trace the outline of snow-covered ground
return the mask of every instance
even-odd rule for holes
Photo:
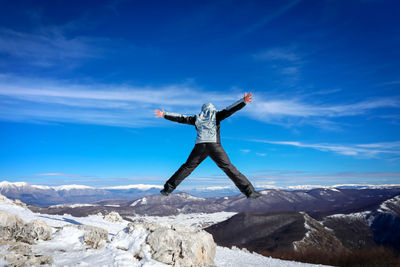
[[[202,213],[180,214],[172,216],[132,216],[127,218],[134,220],[139,220],[141,219],[147,222],[158,222],[176,224],[180,224],[197,227],[204,228],[216,223],[221,222],[231,217],[238,213],[234,212],[218,212],[214,213]]]
[[[109,232],[109,240],[113,240],[100,249],[93,249],[87,246],[83,241],[83,237],[84,231],[75,227],[65,227],[53,234],[53,238],[48,241],[40,241],[31,247],[35,253],[52,256],[54,260],[54,266],[108,266],[112,267],[133,266],[154,267],[169,266],[151,259],[150,253],[141,253],[142,259],[140,260],[134,257],[136,250],[147,251],[143,246],[146,235],[139,229],[129,235],[121,231],[130,223],[126,221],[115,223],[103,220],[103,216],[93,215],[86,217],[74,217],[68,214],[60,215],[51,215],[35,213],[24,207],[17,205],[8,199],[0,200],[0,210],[7,211],[16,215],[23,219],[26,223],[38,218],[43,220],[49,225],[53,227],[60,227],[70,225],[89,225],[104,228]],[[274,266],[288,267],[321,266],[288,261],[284,261],[264,256],[235,248],[230,249],[222,247],[217,247],[214,260],[216,266],[222,267],[263,266],[263,267]],[[150,222],[181,224],[190,225],[199,227],[225,220],[236,213],[220,212],[213,214],[182,214],[175,216],[162,217],[150,216],[135,216],[134,219],[139,219]],[[8,253],[6,245],[0,248],[0,254]],[[4,266],[6,262],[0,258],[0,266]]]

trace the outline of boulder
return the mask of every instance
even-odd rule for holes
[[[95,249],[98,249],[104,247],[104,246],[108,241],[108,231],[102,228],[88,225],[66,225],[62,228],[69,227],[76,228],[84,231],[83,240],[85,244]]]
[[[7,254],[5,255],[0,255],[0,258],[2,258],[8,262],[9,264],[6,266],[10,267],[31,266],[37,266],[47,264],[53,264],[53,259],[51,256],[41,255],[33,255],[13,254]]]
[[[123,230],[125,234],[135,235],[138,239],[138,233],[143,230],[148,234],[144,244],[136,249],[131,251],[137,253],[133,256],[147,254],[143,252],[138,252],[138,249],[144,250],[148,248],[152,259],[174,266],[182,266],[186,267],[197,266],[209,266],[214,264],[214,259],[216,248],[212,235],[200,229],[188,226],[152,223],[134,223],[136,222],[128,224],[128,227]],[[128,247],[124,248],[128,250]]]
[[[102,228],[93,226],[83,225],[81,225],[77,228],[85,230],[84,236],[83,238],[85,243],[89,246],[95,249],[98,249],[104,247],[104,246],[108,241],[108,231]]]
[[[104,221],[105,219],[106,221],[115,223],[118,222],[123,222],[123,219],[118,212],[113,211],[111,212],[104,217]]]
[[[28,255],[32,253],[32,249],[31,246],[25,243],[19,242],[15,242],[14,244],[10,244],[10,245],[7,250],[11,252],[13,252],[17,254]]]
[[[36,241],[41,240],[47,240],[51,239],[51,236],[53,232],[54,231],[52,227],[48,226],[46,222],[40,219],[35,219],[30,222],[24,225],[20,230],[17,236],[16,237],[17,240],[31,244],[32,244]]]
[[[24,221],[17,216],[11,213],[6,211],[0,210],[0,240],[13,240],[18,234],[21,230],[21,229],[24,225]]]

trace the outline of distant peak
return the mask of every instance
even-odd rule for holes
[[[101,189],[135,189],[144,190],[148,190],[152,188],[158,188],[160,189],[164,187],[160,185],[144,184],[133,184],[131,185],[118,186],[108,187],[104,187]]]
[[[65,185],[53,187],[54,189],[58,191],[63,190],[81,189],[94,189],[96,188],[84,185],[70,184],[72,185]]]

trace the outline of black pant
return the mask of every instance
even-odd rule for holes
[[[172,192],[186,177],[190,175],[195,168],[205,159],[210,156],[215,163],[220,167],[235,184],[243,194],[247,195],[254,191],[254,187],[253,186],[246,177],[235,168],[230,161],[226,153],[220,143],[199,143],[201,144],[196,144],[192,151],[187,160],[172,176],[164,185],[164,189],[169,192]]]

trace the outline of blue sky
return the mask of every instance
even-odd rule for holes
[[[223,122],[221,128],[222,143],[235,166],[259,188],[272,186],[356,184],[400,184],[400,26],[398,1],[361,0],[345,1],[54,1],[13,1],[0,1],[0,179],[48,185],[83,184],[97,187],[140,183],[162,185],[186,159],[194,145],[196,133],[194,127],[154,118],[154,108],[185,114],[198,114],[203,103],[211,102],[220,110],[236,101],[249,91],[254,94],[254,102]],[[181,184],[181,189],[234,185],[209,157]]]

